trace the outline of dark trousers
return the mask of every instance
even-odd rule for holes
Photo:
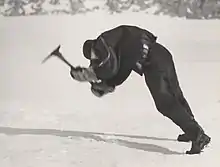
[[[187,101],[184,96],[179,84],[174,64],[171,53],[164,47],[160,44],[156,43],[149,51],[149,64],[145,67],[144,72],[145,80],[154,100],[157,110],[162,114],[170,119],[184,131],[193,141],[196,137],[201,128],[195,120],[193,114]]]

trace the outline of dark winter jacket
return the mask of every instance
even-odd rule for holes
[[[139,70],[136,65],[137,62],[142,59],[143,53],[143,40],[149,47],[156,42],[157,37],[148,31],[135,26],[122,25],[110,30],[104,32],[95,39],[93,40],[88,40],[84,43],[83,50],[84,55],[88,60],[89,58],[91,63],[90,65],[94,67],[96,74],[98,78],[105,81],[108,85],[113,86],[119,85],[124,82],[133,70],[142,76],[142,71]],[[92,50],[95,54],[95,59],[91,54]]]

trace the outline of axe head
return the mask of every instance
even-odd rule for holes
[[[53,56],[59,56],[60,55],[60,51],[59,50],[61,46],[60,45],[54,50],[45,58],[44,59],[42,62],[42,64],[46,62],[47,60]]]

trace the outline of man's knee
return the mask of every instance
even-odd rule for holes
[[[171,113],[176,103],[175,101],[176,101],[174,97],[166,94],[164,95],[160,95],[160,97],[155,99],[153,100],[155,100],[155,104],[158,111],[165,116],[168,116],[168,118]]]

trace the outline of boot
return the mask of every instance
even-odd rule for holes
[[[195,141],[194,139],[192,142],[192,145],[191,150],[186,152],[186,154],[197,154],[201,153],[201,152],[204,148],[205,147],[210,143],[211,139],[210,137],[206,135],[203,131],[200,131]]]
[[[182,142],[188,142],[192,141],[192,139],[188,134],[184,133],[185,134],[180,134],[177,139],[177,141]],[[204,132],[201,126],[197,123],[193,117],[191,118],[195,121],[201,132],[201,133],[205,133]]]
[[[191,141],[189,136],[185,133],[184,134],[180,134],[177,139],[177,141],[182,142],[190,142]]]

